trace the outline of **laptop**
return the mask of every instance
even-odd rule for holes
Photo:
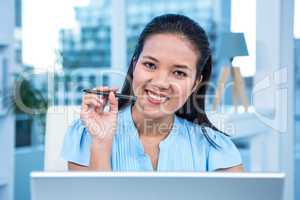
[[[32,200],[64,200],[68,199],[73,200],[122,200],[126,199],[135,200],[231,200],[281,200],[283,196],[284,177],[284,173],[231,173],[211,172],[207,173],[199,172],[31,172],[31,192]]]

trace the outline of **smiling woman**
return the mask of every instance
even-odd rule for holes
[[[83,98],[81,116],[69,129],[66,135],[62,151],[62,157],[68,161],[70,170],[80,170],[147,171],[151,170],[164,171],[212,171],[217,170],[242,171],[241,158],[237,149],[229,138],[223,133],[217,130],[208,119],[205,112],[205,95],[211,72],[212,64],[211,52],[205,31],[197,23],[182,15],[169,14],[156,17],[147,25],[141,34],[129,67],[126,79],[122,89],[122,94],[138,96],[134,103],[124,99],[117,100],[114,94],[113,88],[99,87],[99,91],[111,91],[108,99],[104,97],[100,98],[93,94],[86,94]],[[109,111],[103,111],[107,100],[109,101]]]
[[[135,69],[133,75],[133,88],[134,94],[145,98],[139,98],[137,102],[137,106],[134,106],[134,115],[136,112],[136,108],[140,108],[140,111],[147,117],[155,118],[164,117],[168,112],[170,118],[172,118],[172,114],[180,108],[186,101],[190,94],[199,84],[199,79],[197,84],[194,84],[196,80],[196,69],[197,55],[186,40],[173,34],[155,34],[147,39],[142,52],[135,64]]]

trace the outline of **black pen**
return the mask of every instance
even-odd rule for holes
[[[92,89],[83,89],[83,92],[88,93],[99,95],[101,95],[108,96],[109,94],[109,90],[108,92],[100,91]],[[116,97],[129,100],[132,101],[136,101],[136,96],[126,95],[118,93],[114,92],[116,93],[114,93]]]

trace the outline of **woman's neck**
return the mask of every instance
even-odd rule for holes
[[[132,118],[140,136],[147,137],[152,137],[159,138],[163,139],[167,137],[172,127],[174,119],[174,114],[155,119],[147,117],[141,112],[140,112],[138,108],[134,105],[133,107],[132,105]]]

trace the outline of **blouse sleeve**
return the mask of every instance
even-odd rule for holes
[[[89,165],[90,157],[90,149],[91,141],[92,143],[91,137],[82,123],[80,119],[76,119],[68,129],[66,133],[61,151],[61,156],[64,160],[76,163],[84,166],[88,166]]]
[[[211,130],[213,129],[208,129],[208,134],[211,138],[219,147],[215,147],[212,145],[209,146],[208,159],[207,164],[208,162],[208,171],[214,171],[218,169],[228,168],[231,167],[242,164],[241,156],[239,151],[235,145],[228,136],[225,135],[217,131]]]

